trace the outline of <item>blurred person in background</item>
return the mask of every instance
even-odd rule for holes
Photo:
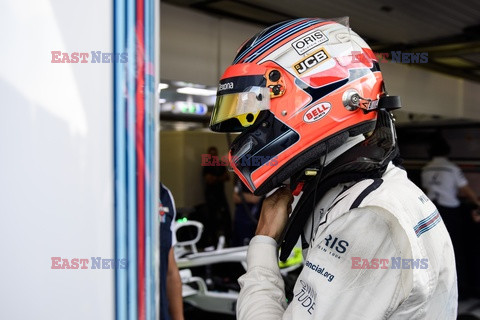
[[[257,226],[260,211],[263,199],[263,197],[255,196],[236,176],[233,197],[235,207],[233,229],[233,239],[232,246],[243,246],[248,244],[255,234],[255,230]]]
[[[457,221],[454,217],[458,217],[461,203],[459,199],[459,193],[465,195],[475,206],[480,207],[480,201],[478,197],[470,186],[461,169],[454,163],[449,160],[450,148],[448,144],[444,138],[440,137],[433,142],[429,152],[431,159],[422,170],[421,178],[422,180],[422,186],[426,191],[429,198],[435,203],[441,214],[450,232],[458,232]]]
[[[422,185],[428,196],[435,204],[450,234],[454,248],[457,272],[458,276],[459,298],[464,300],[468,295],[469,281],[467,277],[467,260],[470,252],[466,243],[466,227],[464,222],[469,223],[478,221],[478,214],[476,210],[466,210],[459,198],[459,194],[464,195],[468,200],[472,202],[473,206],[480,207],[480,200],[470,186],[461,169],[454,163],[449,160],[450,147],[444,138],[439,133],[430,147],[429,153],[431,160],[422,169],[421,177]],[[468,215],[469,211],[472,216],[465,219],[464,215]]]
[[[176,242],[176,238],[173,226],[176,216],[176,211],[174,199],[169,189],[160,182],[160,201],[159,205],[160,225],[160,320],[184,320],[183,311],[182,284],[178,268],[175,259],[173,247]]]
[[[218,149],[214,146],[208,147],[208,153],[210,157],[209,165],[203,165],[204,195],[208,211],[205,226],[205,235],[208,239],[207,243],[215,246],[220,236],[224,236],[226,245],[231,243],[232,224],[229,206],[225,192],[225,182],[229,181],[230,177],[226,165],[219,160],[218,155]]]

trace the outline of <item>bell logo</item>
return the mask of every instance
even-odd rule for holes
[[[328,112],[329,112],[331,108],[331,104],[327,102],[323,102],[312,107],[304,114],[303,120],[308,123],[314,122],[319,120],[326,116]]]

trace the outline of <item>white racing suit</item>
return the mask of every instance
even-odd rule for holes
[[[295,285],[292,300],[287,302],[284,293],[284,283],[279,272],[276,241],[267,236],[255,236],[250,243],[247,259],[248,266],[247,273],[239,279],[241,289],[237,305],[237,319],[242,320],[293,319],[297,320],[312,319],[344,320],[359,319],[456,319],[457,307],[457,282],[452,244],[444,224],[434,205],[417,186],[408,180],[405,171],[390,164],[381,179],[369,179],[349,184],[342,184],[328,191],[316,207],[314,217],[306,223],[304,233],[310,245],[304,252],[304,265]]]

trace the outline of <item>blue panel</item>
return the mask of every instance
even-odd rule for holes
[[[135,0],[126,0],[127,8],[126,22],[127,28],[127,50],[128,54],[127,73],[127,171],[127,197],[128,249],[128,319],[132,320],[137,319],[137,244],[137,236],[136,187],[136,169],[135,130],[136,108],[136,58],[136,19]]]
[[[125,152],[126,148],[125,123],[126,100],[123,88],[126,86],[126,79],[125,64],[121,63],[114,63],[114,138],[115,160],[115,259],[127,259],[127,211],[126,190],[127,186],[126,175],[126,161]],[[115,292],[116,320],[127,320],[127,270],[123,269],[116,269],[115,278]],[[121,53],[125,52],[125,37],[126,33],[125,18],[125,4],[124,0],[114,0],[114,47],[115,53]]]
[[[145,112],[145,156],[146,164],[145,199],[146,203],[145,207],[146,235],[146,259],[145,263],[146,287],[146,319],[156,320],[156,311],[155,294],[156,290],[155,271],[155,264],[154,259],[156,247],[155,231],[157,210],[156,204],[158,197],[154,193],[155,189],[154,185],[156,181],[154,164],[155,156],[155,125],[155,89],[154,50],[153,50],[155,41],[154,36],[154,4],[153,0],[145,0],[145,35],[144,39],[145,45]]]

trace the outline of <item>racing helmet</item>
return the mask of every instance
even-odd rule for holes
[[[317,18],[301,18],[278,23],[261,31],[243,44],[238,51],[231,66],[227,68],[219,82],[216,101],[211,118],[210,129],[217,132],[241,132],[230,146],[229,157],[230,165],[241,180],[256,195],[266,194],[296,173],[317,161],[324,154],[341,146],[349,137],[373,131],[377,115],[375,110],[381,97],[385,95],[382,76],[376,57],[364,40],[349,28],[347,20],[328,20]]]

